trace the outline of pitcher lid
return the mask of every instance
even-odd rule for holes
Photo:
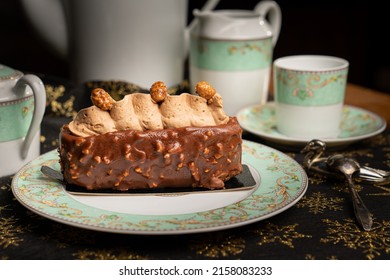
[[[23,74],[21,72],[14,69],[10,67],[0,64],[0,82],[3,81],[9,80],[11,79],[15,79],[21,77]]]

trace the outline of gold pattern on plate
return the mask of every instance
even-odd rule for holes
[[[227,51],[230,55],[239,54],[244,55],[248,52],[254,51],[257,52],[261,53],[263,50],[259,45],[255,44],[250,44],[248,43],[243,45],[237,46],[233,46],[229,47]],[[267,49],[264,49],[264,53],[266,50]]]
[[[327,79],[322,78],[319,74],[308,74],[305,80],[305,86],[302,88],[301,83],[299,76],[297,72],[292,70],[286,70],[286,73],[281,72],[277,77],[278,82],[282,84],[295,87],[292,93],[292,96],[295,96],[302,100],[313,97],[314,95],[314,90],[323,88],[328,85],[332,83],[339,83],[343,84],[343,82],[346,78],[346,75],[342,74],[331,76]]]
[[[198,239],[193,240],[190,245],[190,249],[196,252],[196,254],[212,258],[217,258],[235,256],[241,253],[245,250],[246,244],[244,239],[231,235],[224,233],[219,233],[218,235],[212,234],[214,235],[209,234],[207,238],[203,237]]]
[[[267,222],[263,228],[253,231],[260,236],[260,241],[256,244],[261,246],[267,244],[274,243],[278,242],[279,243],[287,246],[294,249],[294,243],[293,245],[294,240],[305,238],[311,238],[313,236],[299,233],[295,230],[298,224],[287,225],[285,226],[280,226]]]
[[[390,254],[390,221],[374,221],[371,231],[365,231],[359,228],[355,220],[348,218],[341,221],[325,219],[322,221],[328,225],[327,234],[329,235],[325,238],[321,238],[320,242],[325,243],[331,243],[335,245],[340,244],[346,247],[354,250],[358,250],[364,254],[365,254],[366,258],[371,260],[382,254]]]
[[[307,208],[309,213],[317,214],[321,214],[328,210],[334,211],[338,211],[343,209],[341,205],[340,204],[345,200],[343,199],[338,197],[334,198],[328,198],[324,193],[318,192],[314,192],[316,193],[313,193],[309,196],[304,196],[296,205],[297,208]]]

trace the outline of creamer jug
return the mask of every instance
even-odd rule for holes
[[[0,162],[0,177],[14,174],[23,166],[40,155],[40,127],[46,105],[46,92],[43,84],[40,78],[35,75],[29,74],[24,75],[23,73],[10,67],[0,64]]]
[[[281,11],[279,5],[273,1],[260,1],[253,10],[223,10],[205,11],[193,10],[197,22],[190,32],[190,53],[189,62],[190,84],[193,89],[198,81],[208,81],[223,98],[225,112],[231,116],[237,114],[239,110],[247,106],[266,103],[268,96],[273,50],[278,38],[281,26]],[[267,15],[270,21],[266,20]]]

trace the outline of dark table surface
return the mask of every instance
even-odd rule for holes
[[[201,233],[164,235],[144,235],[103,232],[80,228],[55,221],[36,214],[20,204],[13,194],[11,188],[12,176],[0,178],[0,259],[16,260],[21,259],[59,260],[64,259],[178,259],[186,260],[209,259],[265,259],[274,260],[279,259],[316,260],[339,259],[359,260],[372,259],[390,259],[390,185],[368,184],[362,181],[356,181],[357,190],[375,217],[372,231],[364,231],[356,223],[349,193],[344,181],[317,175],[309,174],[309,183],[306,193],[298,202],[288,209],[270,218],[235,228]],[[87,95],[90,88],[98,86],[99,82],[92,83],[76,87],[66,81],[42,75],[48,96],[47,108],[42,126],[41,149],[42,154],[57,148],[59,128],[70,120],[79,109],[90,105]],[[390,140],[389,129],[371,138],[354,143],[338,151],[354,157],[362,164],[383,169],[390,169]],[[112,92],[127,93],[138,89],[126,83],[107,83],[103,84]],[[275,147],[302,165],[303,155],[297,151]],[[272,147],[272,143],[266,143],[260,138],[245,132],[242,138]]]

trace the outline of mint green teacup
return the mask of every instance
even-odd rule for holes
[[[349,63],[344,59],[336,57],[320,55],[298,55],[279,58],[274,61],[273,66],[275,100],[276,124],[278,130],[283,134],[289,137],[308,139],[318,138],[322,139],[338,137],[346,86]]]

